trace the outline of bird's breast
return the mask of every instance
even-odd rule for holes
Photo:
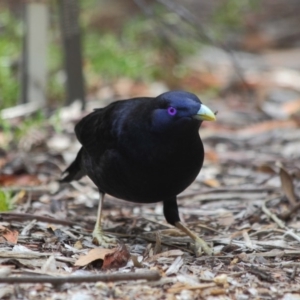
[[[133,202],[144,203],[158,202],[175,196],[180,193],[185,189],[194,181],[202,166],[204,155],[202,143],[200,139],[194,140],[191,142],[185,142],[174,145],[167,144],[153,147],[149,144],[144,147],[136,147],[134,151],[129,151],[130,155],[121,149],[115,150],[103,157],[101,165],[94,177],[97,178],[95,183],[102,191],[116,197]]]

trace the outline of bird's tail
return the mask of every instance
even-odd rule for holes
[[[58,180],[62,183],[70,182],[74,180],[78,180],[82,178],[82,177],[86,175],[85,171],[82,169],[81,164],[82,158],[83,148],[81,148],[77,155],[76,159],[72,162],[70,166],[62,173],[62,179]]]

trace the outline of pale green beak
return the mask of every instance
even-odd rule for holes
[[[194,117],[196,119],[203,121],[215,121],[216,119],[216,115],[206,106],[202,104],[200,109]]]

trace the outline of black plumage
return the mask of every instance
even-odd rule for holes
[[[199,238],[180,222],[178,211],[176,196],[190,185],[194,180],[202,167],[204,156],[204,149],[198,133],[202,120],[215,120],[215,115],[193,94],[182,91],[171,91],[154,98],[138,98],[117,101],[104,108],[96,110],[82,119],[75,127],[76,136],[82,146],[75,160],[66,170],[62,183],[77,180],[87,174],[98,188],[100,193],[100,200],[97,223],[93,232],[94,240],[101,245],[111,241],[102,234],[101,223],[101,214],[103,198],[106,193],[125,200],[140,203],[150,203],[162,201],[164,206],[164,214],[167,222],[183,230],[195,241],[198,255],[201,247],[209,255],[212,251],[203,240]]]

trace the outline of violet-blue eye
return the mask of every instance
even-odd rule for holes
[[[172,107],[169,107],[168,110],[168,114],[172,116],[174,116],[177,112],[176,108]]]

